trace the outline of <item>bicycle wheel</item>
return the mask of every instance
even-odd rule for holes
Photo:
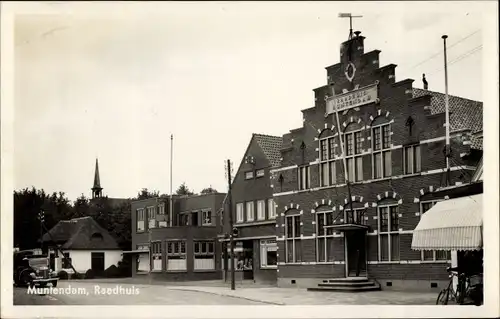
[[[439,294],[436,301],[436,305],[442,304],[443,305],[447,305],[448,303],[449,294],[449,290],[447,289],[443,289]]]

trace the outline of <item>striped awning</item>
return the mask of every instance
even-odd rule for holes
[[[413,232],[412,244],[411,248],[414,250],[475,250],[482,249],[483,244],[482,239],[482,227],[483,223],[482,214],[482,194],[475,195],[446,200],[439,202],[423,214],[419,223]]]

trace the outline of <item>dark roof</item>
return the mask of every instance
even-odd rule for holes
[[[63,243],[61,249],[120,249],[115,239],[91,217],[82,217],[58,222],[50,231],[43,236],[42,240],[45,242],[50,242]],[[92,238],[93,235],[97,235],[99,238]]]
[[[276,167],[280,166],[281,159],[281,155],[280,150],[282,147],[283,142],[282,137],[280,137],[254,133],[253,136],[266,157],[269,161],[272,167]]]
[[[483,130],[483,103],[451,95],[449,95],[450,125],[450,132],[458,131],[468,129],[474,134]],[[430,105],[431,114],[445,113],[445,94],[416,88],[413,88],[413,97],[418,97],[426,95],[431,95],[431,107]],[[482,149],[482,138],[473,136],[471,148]]]

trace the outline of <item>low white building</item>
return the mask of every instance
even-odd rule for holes
[[[73,268],[78,272],[83,274],[90,269],[97,273],[101,272],[113,265],[118,266],[118,262],[122,260],[122,251],[119,247],[115,239],[91,217],[83,217],[69,220],[61,221],[57,224],[47,233],[43,237],[44,246],[53,247],[58,245],[63,252],[66,258],[62,258],[59,252],[55,253],[55,249],[50,249],[55,255],[53,268],[57,271],[64,270],[68,273],[74,273]]]

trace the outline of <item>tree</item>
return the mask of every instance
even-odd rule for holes
[[[176,194],[179,195],[192,195],[194,194],[187,186],[185,182],[183,182],[176,191]]]
[[[213,188],[210,185],[208,188],[204,188],[200,193],[202,194],[206,194],[217,193],[217,190]]]
[[[158,197],[159,195],[159,191],[152,191],[152,192],[147,189],[148,188],[143,188],[138,194],[136,199],[139,200],[145,199]]]

